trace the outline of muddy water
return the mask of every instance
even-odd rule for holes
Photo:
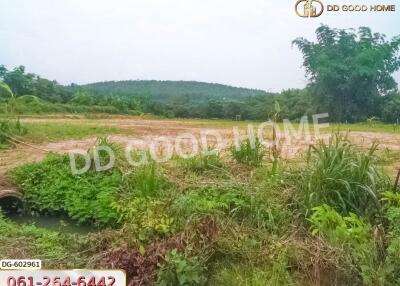
[[[8,219],[18,224],[24,224],[35,225],[35,226],[64,233],[87,234],[91,232],[99,231],[99,228],[93,225],[80,225],[66,215],[38,215],[37,213],[31,212],[24,207],[20,201],[11,198],[8,198],[0,200],[0,208],[4,216]]]
[[[99,229],[93,225],[79,225],[74,221],[66,216],[33,216],[29,214],[24,214],[18,213],[12,212],[14,213],[6,213],[5,217],[18,224],[33,224],[38,227],[44,228],[57,231],[64,233],[89,234],[87,233],[99,231]]]

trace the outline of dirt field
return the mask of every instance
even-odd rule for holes
[[[121,132],[109,136],[110,140],[125,146],[133,140],[140,139],[150,143],[161,139],[161,146],[164,139],[174,143],[178,137],[187,138],[190,133],[201,143],[201,132],[218,133],[222,139],[220,149],[227,149],[234,142],[234,133],[233,129],[237,124],[242,136],[246,131],[246,124],[235,122],[220,124],[220,122],[193,120],[172,120],[150,119],[115,117],[117,118],[99,119],[67,118],[27,118],[22,121],[26,123],[45,125],[50,123],[57,124],[62,128],[64,124],[93,125],[100,127],[117,127]],[[22,164],[43,159],[48,152],[65,153],[74,149],[80,149],[87,150],[96,144],[96,136],[89,136],[82,139],[54,140],[50,142],[35,143],[21,139],[23,143],[17,144],[12,148],[0,152],[0,190],[11,186],[6,177],[7,171]],[[390,150],[394,152],[400,152],[400,134],[391,133],[351,131],[349,135],[353,143],[363,147],[368,147],[374,142],[379,143],[379,150]],[[292,137],[288,146],[285,135],[281,134],[282,150],[282,157],[289,160],[295,158],[311,144],[315,143],[318,138],[328,138],[331,133],[326,133],[318,137],[312,136],[308,139]],[[180,141],[184,150],[193,148],[190,141],[184,139]],[[215,145],[216,141],[215,136],[208,136],[208,144]],[[271,138],[271,130],[265,129],[265,138]],[[400,163],[394,162],[394,171]],[[254,128],[260,123],[254,123]]]

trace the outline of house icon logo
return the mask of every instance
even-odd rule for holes
[[[307,18],[311,18],[318,17],[322,14],[324,10],[324,6],[321,0],[298,0],[295,5],[295,10],[297,15],[301,17]],[[316,3],[316,5],[313,4]]]

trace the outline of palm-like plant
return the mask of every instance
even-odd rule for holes
[[[0,93],[0,97],[13,98],[14,98],[14,95],[11,89],[6,83],[2,82],[0,82],[0,91],[5,91],[5,93],[3,92]]]

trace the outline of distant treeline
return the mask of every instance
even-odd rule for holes
[[[73,113],[99,113],[139,115],[147,113],[170,118],[206,118],[252,120],[266,120],[274,111],[274,101],[278,100],[281,107],[281,117],[296,121],[305,115],[310,115],[317,112],[326,112],[326,110],[318,110],[313,103],[313,87],[285,90],[279,93],[268,93],[264,91],[232,87],[223,85],[197,82],[171,81],[138,81],[104,82],[80,86],[73,84],[69,86],[64,86],[31,73],[26,73],[23,66],[17,67],[10,71],[1,66],[0,79],[10,86],[16,97],[14,108],[17,113],[24,114],[50,113],[54,112]],[[381,112],[375,113],[376,117],[389,122],[395,122],[400,116],[400,93],[394,92],[384,97],[380,97],[376,108]],[[7,109],[3,98],[3,104],[0,103],[0,113],[4,113]],[[367,115],[357,117],[358,121],[366,121]]]
[[[8,71],[4,66],[0,66],[0,79],[10,87],[16,97],[13,103],[15,111],[21,113],[64,112],[96,112],[130,114],[138,114],[149,113],[160,116],[186,118],[216,118],[250,120],[266,120],[274,111],[274,101],[279,101],[281,108],[280,117],[298,121],[302,116],[317,113],[329,113],[330,121],[343,122],[358,122],[373,118],[388,122],[397,122],[400,118],[400,94],[392,74],[400,68],[400,58],[399,54],[400,36],[387,41],[384,35],[371,32],[370,28],[362,27],[357,31],[332,29],[322,24],[316,31],[317,42],[311,42],[301,37],[293,41],[303,54],[305,71],[309,81],[307,88],[285,90],[279,93],[269,93],[259,90],[233,87],[219,84],[188,81],[112,81],[81,85],[64,86],[31,73],[26,73],[23,65]],[[0,105],[0,112],[6,112],[5,97]]]

